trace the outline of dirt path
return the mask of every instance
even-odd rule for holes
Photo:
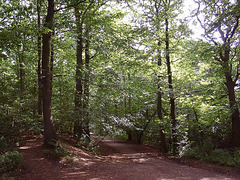
[[[120,155],[125,154],[129,154],[146,153],[152,153],[157,155],[159,151],[157,149],[151,148],[150,147],[129,141],[123,140],[118,140],[110,138],[105,138],[102,142],[101,140],[100,149],[101,155],[105,155],[103,156],[109,155],[113,155],[118,154]]]
[[[16,179],[30,180],[34,180],[47,179],[45,180],[52,179],[60,179],[61,176],[62,166],[60,163],[49,159],[44,152],[44,149],[42,145],[43,139],[38,137],[33,138],[29,139],[28,137],[24,137],[24,142],[20,148],[19,146],[19,152],[23,154],[24,156],[24,163],[22,171],[22,173],[19,178],[18,176]]]
[[[222,168],[227,171],[216,173],[210,169],[205,170],[200,168],[189,167],[188,165],[180,164],[165,157],[159,157],[157,150],[149,147],[124,141],[119,141],[111,139],[106,139],[102,141],[100,149],[102,155],[100,156],[92,155],[67,144],[63,144],[68,151],[72,153],[72,156],[64,159],[60,162],[53,161],[47,158],[43,151],[41,138],[35,138],[24,141],[26,142],[19,148],[20,152],[24,154],[25,165],[22,174],[15,179],[38,180],[53,180],[57,179],[74,180],[111,180],[109,179],[118,180],[168,180],[172,179],[181,180],[229,180],[240,179],[240,171],[236,170],[232,171],[227,168]]]

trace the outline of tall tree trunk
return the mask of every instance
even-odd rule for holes
[[[162,95],[160,81],[160,76],[158,76],[158,84],[157,101],[157,114],[160,121],[159,129],[160,135],[160,151],[166,153],[168,152],[168,150],[167,146],[165,133],[164,133],[162,125],[161,127],[161,122],[163,122],[162,107]],[[160,49],[161,43],[159,39],[158,44],[158,66],[160,67],[162,63],[161,57],[161,53]]]
[[[19,76],[19,87],[20,95],[20,99],[23,100],[24,88],[24,77],[25,73],[24,69],[25,67],[24,62],[24,58],[25,42],[25,35],[24,31],[22,34],[21,32],[17,34],[19,35],[19,36],[23,38],[21,43],[20,44],[18,51],[18,62],[19,68],[18,66],[19,70],[18,74]],[[20,22],[21,21],[21,17],[19,15],[17,20]],[[18,2],[19,7],[20,6],[20,2]]]
[[[162,95],[160,87],[160,85],[158,85],[158,91],[157,95],[158,93],[157,102],[157,114],[161,124],[162,121],[163,121],[162,110]],[[164,134],[163,127],[160,125],[162,124],[159,125],[160,135],[160,151],[166,153],[168,152],[168,150],[167,146],[165,132]]]
[[[83,92],[82,79],[83,61],[82,52],[83,54],[83,23],[81,17],[80,11],[78,7],[76,5],[75,9],[75,13],[77,29],[77,55],[76,74],[76,84],[75,103],[75,109],[77,116],[77,118],[75,122],[74,123],[74,135],[77,137],[81,137],[82,133],[83,133],[82,120],[82,104],[83,106],[82,100]]]
[[[125,114],[129,114],[128,113],[132,114],[131,101],[131,94],[129,94],[128,99],[126,95],[124,95],[124,104]],[[128,137],[129,138],[126,140],[131,141],[133,140],[132,133],[133,132],[131,128],[129,127],[126,128],[126,133]],[[123,80],[125,83],[126,79],[129,81],[131,80],[130,75],[130,73],[128,73],[126,78],[125,73],[123,76]]]
[[[169,24],[167,16],[165,19],[165,35],[166,55],[167,68],[168,78],[169,94],[170,100],[169,98],[170,104],[170,115],[171,121],[172,139],[172,150],[173,154],[177,154],[177,138],[176,125],[175,108],[175,103],[173,89],[172,79],[171,64],[170,59],[169,42]],[[167,0],[166,1],[167,3]]]
[[[198,145],[201,145],[203,141],[203,131],[202,131],[199,123],[199,119],[197,111],[193,106],[193,112],[195,117],[194,121],[195,123],[192,128],[194,129],[192,129],[193,133],[192,131],[192,136],[194,136],[194,139],[192,140],[196,141],[197,146]]]
[[[22,46],[19,51],[19,74],[20,82],[20,86],[21,96],[24,90],[24,74],[25,76],[24,67],[24,45],[25,41],[24,43],[23,41]]]
[[[50,59],[50,85],[51,97],[52,95],[53,81],[53,74],[54,60],[54,44],[55,43],[51,42],[51,46]],[[53,29],[53,33],[52,35],[53,37],[55,33]]]
[[[87,136],[88,140],[90,140],[89,120],[89,83],[90,69],[89,65],[90,61],[89,42],[89,32],[88,28],[90,27],[86,27],[85,36],[85,68],[84,75],[85,73],[84,86],[84,108],[83,106],[84,112],[84,131]]]
[[[43,39],[42,60],[42,72],[43,78],[42,76],[43,94],[43,108],[44,128],[44,144],[47,146],[51,147],[53,142],[57,141],[57,136],[55,128],[53,123],[51,109],[51,99],[50,78],[49,66],[50,52],[50,42],[52,33],[48,32],[43,34]],[[53,28],[54,8],[54,0],[48,0],[48,7],[46,19],[45,24],[44,23],[45,28],[52,30]]]
[[[41,63],[42,55],[41,38],[41,29],[40,31],[41,27],[41,15],[40,17],[41,7],[40,0],[38,0],[37,3],[37,14],[38,20],[37,18],[38,30],[37,46],[38,48],[38,66],[37,70],[38,78],[38,115],[42,115],[43,108],[42,101],[42,72]]]
[[[231,69],[229,64],[230,54],[230,47],[224,47],[227,48],[224,53],[224,57],[222,54],[220,56],[222,60],[223,61],[222,66],[224,70],[224,73],[226,81],[225,85],[226,85],[228,91],[228,95],[230,106],[231,111],[232,127],[232,142],[231,142],[233,147],[240,147],[240,125],[239,110],[236,99],[235,94],[235,82],[233,81],[232,76]]]

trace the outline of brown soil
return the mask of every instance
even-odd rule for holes
[[[62,141],[63,147],[68,150],[71,154],[59,161],[47,157],[46,152],[42,145],[42,138],[37,136],[29,138],[25,137],[23,143],[19,148],[19,151],[24,154],[24,165],[20,174],[15,177],[15,179],[24,180],[56,180],[60,179],[71,180],[77,179],[82,180],[160,180],[168,180],[172,179],[183,180],[227,180],[240,179],[240,170],[232,168],[218,166],[201,162],[200,161],[170,157],[158,154],[158,150],[156,149],[130,142],[117,140],[106,138],[100,143],[100,149],[101,155],[94,155],[86,152],[69,144],[68,139]]]

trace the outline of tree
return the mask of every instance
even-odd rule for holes
[[[48,1],[18,1],[7,1],[0,8],[2,13],[0,19],[1,40],[2,44],[0,51],[1,74],[0,81],[2,89],[0,96],[1,128],[8,129],[13,126],[22,131],[31,129],[40,133],[42,126],[37,121],[41,112],[41,107],[44,107],[44,136],[46,146],[54,143],[57,139],[57,133],[68,132],[75,134],[77,142],[89,144],[90,130],[99,135],[120,135],[139,142],[160,145],[161,151],[175,153],[180,152],[187,146],[194,147],[203,145],[207,141],[217,148],[226,147],[232,132],[232,145],[238,147],[238,127],[239,75],[239,15],[238,4],[225,1],[197,1],[200,5],[198,12],[205,12],[205,18],[200,20],[206,31],[205,35],[210,42],[185,39],[189,32],[183,18],[178,15],[182,7],[182,2],[174,0],[159,0],[129,1],[121,1],[94,0]],[[43,13],[47,13],[46,20],[41,21]],[[45,105],[41,105],[41,95]],[[43,94],[40,92],[43,83]]]
[[[42,55],[42,51],[41,34],[41,13],[40,15],[41,11],[41,1],[39,0],[37,2],[37,17],[38,33],[37,41],[38,53],[38,65],[37,69],[38,81],[38,115],[42,115],[43,108],[42,105],[42,75],[41,77],[42,71],[41,63]]]
[[[169,141],[171,144],[171,150],[173,154],[177,154],[177,146],[178,142],[177,138],[178,134],[177,129],[177,122],[175,109],[176,109],[175,101],[176,97],[175,91],[173,87],[173,78],[172,67],[177,58],[181,58],[181,55],[179,55],[178,48],[183,40],[188,34],[188,30],[186,27],[184,20],[178,19],[178,15],[182,6],[182,1],[166,0],[151,0],[147,1],[141,1],[141,6],[144,12],[143,15],[143,30],[145,29],[146,33],[145,38],[149,40],[145,45],[149,52],[150,56],[148,60],[152,60],[152,61],[157,63],[159,68],[155,70],[157,76],[162,76],[162,79],[158,78],[158,82],[159,81],[165,82],[165,76],[167,83],[163,84],[157,89],[163,89],[168,91],[167,94],[168,94],[167,98],[169,99],[170,110],[169,114],[171,127],[171,140]],[[161,55],[162,57],[163,55],[166,63],[162,63]],[[163,67],[162,64],[166,64],[166,67]],[[159,97],[158,98],[158,103],[160,103]],[[158,92],[158,97],[160,95]]]
[[[163,122],[162,101],[162,94],[161,83],[160,85],[161,79],[160,81],[161,76],[159,74],[158,79],[158,84],[157,101],[157,114],[161,124],[162,120]],[[167,153],[168,151],[167,147],[166,136],[163,129],[162,125],[160,125],[160,148],[162,152]],[[155,9],[157,20],[157,33],[160,33],[160,4],[156,1],[154,2],[155,8]],[[160,38],[158,34],[157,36],[158,37],[157,46],[157,50],[158,56],[157,54],[158,60],[158,62],[157,63],[159,67],[160,68],[162,64],[161,45],[161,36]],[[168,33],[166,30],[166,37],[168,37]],[[170,40],[166,38],[166,43]],[[168,29],[167,25],[166,24],[166,29]],[[166,47],[167,49],[167,46]]]
[[[235,4],[230,1],[194,1],[198,4],[197,15],[198,20],[202,27],[205,31],[205,38],[215,46],[214,51],[214,59],[218,62],[222,69],[223,74],[225,78],[225,85],[229,101],[229,107],[231,111],[232,127],[232,147],[240,147],[240,126],[239,109],[238,104],[236,98],[235,88],[237,84],[239,77],[239,61],[237,59],[239,52],[239,23],[240,13],[239,15],[240,2],[236,0]],[[198,15],[202,12],[208,12],[208,16],[206,14],[202,20]],[[220,41],[219,39],[217,36],[220,36]]]
[[[77,5],[75,8],[75,13],[77,28],[77,55],[76,74],[76,87],[75,104],[75,108],[76,112],[78,115],[78,120],[75,121],[74,128],[74,134],[81,138],[82,135],[82,105],[83,87],[82,82],[83,74],[82,76],[83,66],[83,59],[82,55],[83,51],[83,22],[81,16],[80,8]]]
[[[57,136],[55,128],[53,122],[51,108],[51,85],[50,78],[51,80],[50,73],[49,65],[50,57],[50,44],[53,28],[54,8],[54,0],[48,0],[48,8],[44,26],[44,30],[42,40],[43,45],[42,48],[42,75],[43,95],[43,108],[44,128],[44,144],[47,146],[52,146],[53,143],[56,143],[57,139]]]
[[[86,25],[85,36],[85,63],[84,80],[84,97],[83,101],[84,117],[84,121],[83,128],[88,140],[89,142],[90,140],[90,132],[89,125],[90,121],[89,112],[89,93],[90,79],[90,41],[89,36],[90,26],[88,25]]]
[[[90,134],[89,123],[90,119],[89,112],[90,77],[90,58],[91,60],[90,53],[91,53],[90,44],[91,39],[90,34],[92,30],[91,26],[97,26],[93,24],[96,20],[97,15],[96,14],[100,7],[105,4],[106,1],[94,1],[92,0],[83,4],[79,4],[74,7],[75,13],[75,20],[77,31],[76,29],[77,35],[77,45],[76,52],[77,56],[76,71],[76,86],[75,103],[75,107],[77,118],[74,124],[74,133],[79,139],[83,134],[89,142],[90,139]]]
[[[173,84],[171,67],[170,54],[170,50],[169,43],[170,45],[169,32],[169,10],[171,2],[171,0],[165,0],[165,3],[163,0],[164,5],[165,17],[165,51],[166,57],[165,55],[167,66],[167,72],[168,80],[169,94],[170,110],[170,114],[172,129],[172,138],[173,150],[173,154],[177,154],[177,133],[176,129],[177,129],[176,125],[177,125],[175,113],[175,100],[173,88]]]

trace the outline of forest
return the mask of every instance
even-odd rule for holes
[[[43,134],[45,148],[55,148],[59,146],[59,137],[64,134],[71,136],[77,147],[92,148],[95,143],[91,136],[112,137],[150,145],[169,155],[191,157],[229,166],[240,167],[240,119],[239,115],[240,95],[240,27],[239,23],[240,15],[240,0],[101,0],[6,0],[0,2],[0,146],[0,165],[5,166],[7,159],[20,157],[19,153],[13,149],[18,146],[20,137],[23,133]],[[0,167],[0,173],[9,169]]]

